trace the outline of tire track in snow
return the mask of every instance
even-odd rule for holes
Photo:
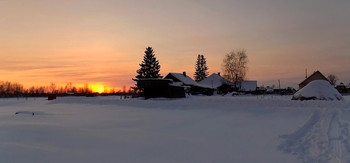
[[[340,131],[341,122],[340,121],[340,111],[337,111],[332,113],[332,116],[330,121],[327,136],[328,134],[328,145],[330,149],[332,149],[330,154],[331,158],[331,161],[335,163],[341,163],[343,159],[342,156],[342,137]]]
[[[311,163],[315,162],[322,163],[335,163],[350,162],[350,155],[349,124],[341,120],[342,114],[342,109],[321,109],[315,111],[301,128],[290,134],[280,136],[283,140],[278,149],[287,154],[291,154],[297,157],[305,163]]]

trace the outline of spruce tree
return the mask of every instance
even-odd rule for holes
[[[207,73],[208,68],[206,64],[206,60],[204,56],[204,55],[199,54],[197,58],[195,69],[194,77],[197,82],[201,81],[207,77],[208,75],[208,71]]]
[[[145,51],[144,58],[140,65],[140,69],[137,70],[136,82],[137,81],[140,79],[149,78],[161,78],[163,77],[159,74],[160,70],[160,67],[159,62],[156,58],[153,50],[152,47],[147,47]],[[142,93],[143,89],[142,86],[141,86],[138,81],[136,85],[135,91],[141,91]]]

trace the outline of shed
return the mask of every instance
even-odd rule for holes
[[[53,100],[57,98],[57,95],[55,94],[48,94],[48,100]]]
[[[144,88],[144,95],[146,99],[151,98],[163,97],[172,98],[182,98],[186,97],[184,87],[176,85],[174,85],[172,80],[171,79],[151,78],[143,78],[145,79],[140,79],[136,81]]]
[[[344,83],[341,83],[335,87],[340,93],[348,93],[348,91]]]

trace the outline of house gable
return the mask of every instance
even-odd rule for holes
[[[299,84],[299,89],[303,88],[304,87],[309,83],[315,80],[323,80],[330,81],[319,71],[317,71],[315,72],[307,78],[305,80]]]

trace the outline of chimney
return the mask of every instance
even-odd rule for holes
[[[183,74],[186,78],[186,72],[183,72]]]
[[[221,76],[220,72],[218,72],[218,76]]]

